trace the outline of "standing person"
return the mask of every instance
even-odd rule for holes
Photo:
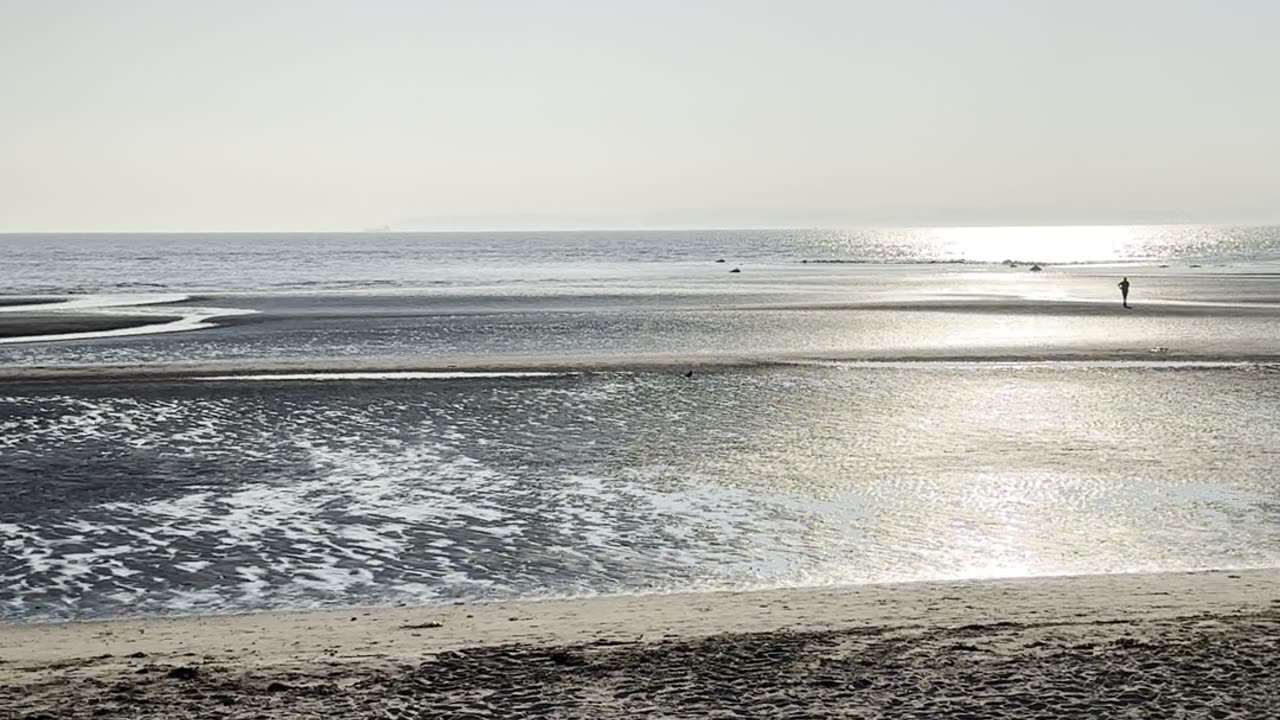
[[[1122,303],[1124,308],[1130,308],[1127,302],[1127,299],[1129,291],[1130,283],[1125,276],[1118,285],[1122,294]]]

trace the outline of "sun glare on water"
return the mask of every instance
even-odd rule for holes
[[[1032,226],[1028,227],[966,227],[930,229],[927,236],[940,256],[979,262],[999,262],[1006,261],[1056,263],[1109,262],[1126,258],[1136,239],[1131,229],[1123,226]]]

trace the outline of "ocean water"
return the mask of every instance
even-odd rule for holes
[[[616,232],[257,234],[197,235],[190,234],[0,235],[0,295],[44,295],[178,292],[218,293],[463,288],[464,292],[505,290],[517,294],[587,294],[584,290],[708,289],[709,260],[774,269],[802,263],[916,264],[943,263],[1125,263],[1194,262],[1238,263],[1280,259],[1280,229],[1269,227],[1170,227],[997,228],[858,231],[808,230]]]
[[[1280,554],[1280,234],[1269,228],[1059,228],[845,233],[804,231],[427,235],[0,237],[0,322],[38,323],[42,314],[153,317],[156,325],[54,341],[24,336],[0,345],[0,621],[148,614],[1105,572],[1275,566]],[[32,369],[132,366],[111,379],[90,369],[42,379]],[[1122,274],[1133,280],[1133,310],[1121,309],[1115,283]],[[194,368],[182,378],[146,373],[178,364]]]

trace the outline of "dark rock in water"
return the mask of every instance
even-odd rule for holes
[[[1037,264],[1033,265],[1030,269],[1031,272],[1038,272],[1042,271],[1042,267]]]
[[[289,685],[278,681],[272,681],[267,687],[267,692],[272,693],[286,692],[292,689]]]
[[[192,680],[196,678],[198,674],[197,668],[188,666],[179,666],[170,669],[167,673],[167,677],[180,680]]]
[[[557,665],[574,667],[586,665],[587,661],[584,657],[576,653],[561,651],[552,652],[548,657],[551,661]]]
[[[739,273],[741,272],[740,268],[736,268],[736,267],[728,272],[733,273]]]
[[[725,259],[721,258],[714,261],[717,263],[724,263],[726,262]]]

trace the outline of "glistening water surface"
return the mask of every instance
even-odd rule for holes
[[[1280,259],[1280,229],[1273,227],[1103,227],[924,228],[892,230],[734,230],[463,233],[401,233],[0,235],[0,295],[144,292],[243,292],[380,290],[498,287],[519,291],[576,284],[600,288],[639,283],[648,286],[706,281],[708,264],[718,260],[754,267],[818,262],[883,264],[952,262],[999,263],[1005,260],[1051,263],[1177,262],[1254,262]]]
[[[285,381],[82,384],[70,392],[45,385],[14,386],[1,392],[0,619],[20,620],[128,614],[750,586],[1268,565],[1280,563],[1280,492],[1273,472],[1280,458],[1280,375],[1264,366],[1172,368],[1083,364],[794,366],[702,373],[604,372],[553,376],[330,382]]]
[[[0,236],[0,609],[6,620],[733,587],[1270,565],[1279,564],[1280,229],[1189,228],[998,228],[885,231],[766,231],[168,236]],[[90,334],[51,342],[52,329],[78,323]],[[176,363],[190,371],[222,380],[173,379]],[[1121,306],[1116,282],[1131,280],[1130,309]]]
[[[1280,332],[1280,275],[1165,268],[1133,269],[1135,307],[1126,311],[1118,301],[1114,268],[1056,268],[1033,274],[1024,268],[808,266],[762,268],[731,276],[719,264],[706,263],[702,281],[681,287],[665,284],[599,288],[589,295],[579,286],[555,286],[524,294],[479,290],[248,294],[136,307],[106,308],[132,314],[143,311],[201,319],[215,312],[236,313],[206,321],[213,326],[197,331],[53,342],[0,343],[0,366],[130,364],[187,362],[391,358],[413,362],[424,358],[562,355],[588,357],[651,354],[818,354],[889,357],[929,354],[1011,355],[1042,352],[1143,353],[1156,347],[1199,356],[1263,356],[1274,352]],[[0,316],[30,312],[30,306],[14,306]],[[76,298],[83,313],[95,298]]]

